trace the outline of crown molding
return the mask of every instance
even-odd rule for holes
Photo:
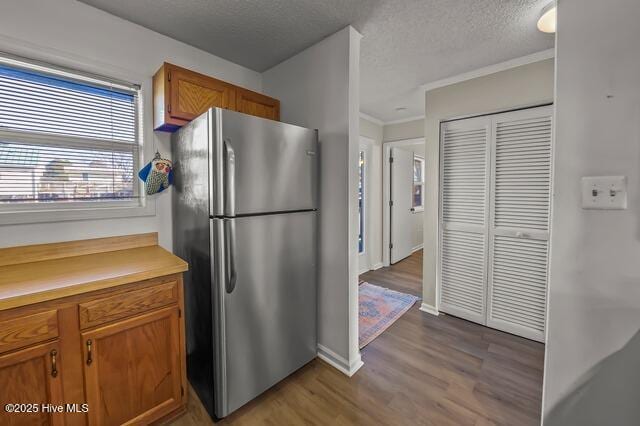
[[[417,87],[422,93],[455,84],[515,68],[537,62],[553,58],[555,57],[555,48],[553,48],[505,61],[453,76],[421,85]],[[383,121],[360,111],[360,117],[382,126],[393,124],[398,124],[426,118],[425,115],[415,116],[389,121]]]
[[[421,115],[417,116],[414,116],[390,121],[384,122],[384,126],[385,125],[399,124],[418,120],[425,119],[425,115]]]
[[[360,112],[360,117],[366,120],[374,123],[381,126],[386,124],[385,122],[372,116],[367,114],[363,112]]]
[[[528,55],[499,63],[488,66],[454,76],[421,85],[420,89],[424,91],[428,91],[488,75],[537,62],[555,57],[555,47]]]

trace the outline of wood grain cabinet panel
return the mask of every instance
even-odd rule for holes
[[[59,363],[60,352],[58,342],[54,341],[46,344],[39,345],[8,354],[0,356],[0,383],[2,387],[0,394],[0,425],[7,426],[50,425],[56,426],[64,424],[64,413],[57,413],[43,412],[41,404],[59,405],[63,403],[62,378]],[[4,408],[7,403],[16,404],[25,404],[24,408],[31,408],[31,413],[8,413]],[[37,408],[34,413],[34,406]]]
[[[236,93],[236,105],[237,111],[248,114],[268,119],[279,121],[280,117],[280,104],[279,100],[266,96],[262,94],[245,89],[241,89],[239,88]]]
[[[85,329],[112,321],[131,316],[143,312],[178,302],[178,286],[176,280],[156,285],[113,295],[82,303],[79,304],[80,328]]]
[[[127,423],[146,424],[158,419],[176,409],[182,404],[183,390],[181,367],[181,346],[179,308],[176,306],[153,312],[90,331],[82,333],[84,356],[85,382],[86,397],[90,407],[89,418],[89,425],[119,425]]]
[[[219,107],[227,109],[235,109],[235,90],[233,86],[222,81],[175,66],[171,66],[169,77],[170,95],[169,113],[171,117],[186,120],[191,120],[197,117],[212,107]]]
[[[279,120],[280,112],[280,101],[244,88],[165,62],[153,77],[154,129],[164,131],[174,131],[212,107],[219,107],[274,120]]]
[[[57,310],[49,310],[49,311],[23,316],[16,317],[6,320],[0,321],[0,353],[28,346],[40,342],[54,338],[58,336]]]

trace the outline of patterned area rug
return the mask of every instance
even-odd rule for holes
[[[362,348],[372,341],[404,314],[419,298],[415,296],[391,290],[364,282],[359,285],[359,347]]]

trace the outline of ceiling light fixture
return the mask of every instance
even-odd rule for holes
[[[543,8],[539,19],[537,23],[537,27],[541,32],[548,33],[556,33],[557,17],[557,6],[556,1],[553,1]]]

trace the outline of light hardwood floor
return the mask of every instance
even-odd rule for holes
[[[362,350],[364,366],[350,379],[318,358],[218,424],[239,425],[460,425],[538,425],[540,412],[544,345],[446,315],[436,317],[419,311],[417,304],[381,335]],[[364,281],[420,296],[421,285],[422,255],[421,251],[391,267],[365,273],[361,277]],[[171,424],[177,426],[212,424],[196,399],[191,396],[187,414]]]

